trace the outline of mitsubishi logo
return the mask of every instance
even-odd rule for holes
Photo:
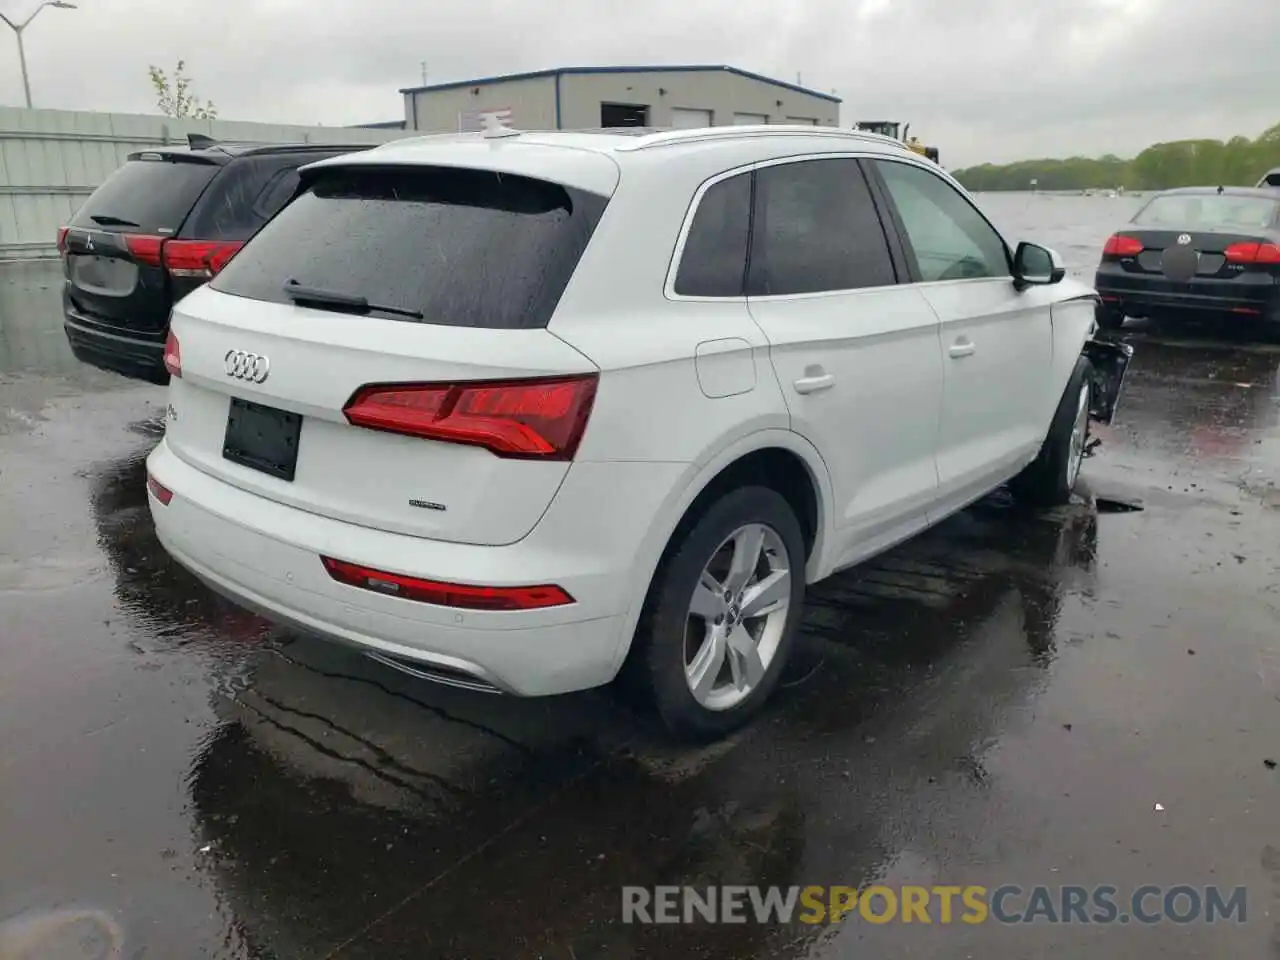
[[[224,358],[224,369],[227,376],[244,381],[261,384],[269,377],[270,363],[268,356],[232,349],[227,352]]]
[[[1188,234],[1183,233],[1177,237],[1177,244],[1182,245],[1189,245],[1192,241],[1192,237]]]

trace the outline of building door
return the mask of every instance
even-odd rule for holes
[[[601,127],[644,127],[649,125],[649,107],[645,105],[637,105],[610,103],[601,103]]]
[[[710,110],[683,108],[671,108],[671,127],[680,129],[703,128],[713,126],[712,114]]]
[[[735,113],[733,119],[733,125],[760,125],[767,124],[768,120],[767,115],[750,113]]]
[[[807,125],[817,125],[817,120],[814,118],[788,116],[785,121],[790,124]]]

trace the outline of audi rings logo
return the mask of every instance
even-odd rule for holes
[[[262,383],[268,378],[270,369],[270,362],[267,356],[234,349],[228,351],[224,358],[224,369],[227,376],[252,383]]]

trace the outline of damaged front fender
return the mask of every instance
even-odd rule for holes
[[[1093,387],[1090,415],[1093,420],[1106,424],[1111,423],[1120,398],[1127,369],[1135,349],[1130,344],[1107,340],[1101,340],[1091,337],[1083,346],[1082,353],[1092,365]]]

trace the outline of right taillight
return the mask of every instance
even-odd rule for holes
[[[484,447],[500,457],[554,460],[572,460],[586,427],[596,392],[597,374],[579,376],[465,383],[398,384],[372,385],[359,389],[343,410],[348,421],[353,425],[416,437]]]
[[[1227,262],[1239,264],[1256,264],[1273,265],[1280,264],[1280,245],[1270,243],[1249,241],[1231,244],[1223,251]]]
[[[216,275],[244,244],[237,241],[211,241],[168,239],[163,246],[163,265],[171,276],[207,280]]]
[[[1139,255],[1145,248],[1143,243],[1136,238],[1121,234],[1115,234],[1108,239],[1102,253],[1107,256],[1129,257]]]
[[[164,349],[163,360],[165,368],[172,377],[181,378],[182,374],[181,365],[181,354],[179,342],[172,330],[169,330]]]

